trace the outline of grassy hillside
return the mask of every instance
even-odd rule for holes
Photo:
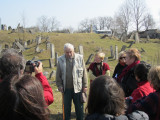
[[[37,35],[48,36],[49,36],[49,41],[54,44],[55,48],[55,50],[58,54],[59,56],[63,54],[63,45],[68,42],[73,44],[77,50],[74,51],[78,52],[78,46],[82,44],[84,51],[84,60],[86,61],[91,53],[94,54],[100,47],[102,50],[106,55],[106,57],[110,57],[111,55],[110,50],[110,46],[113,46],[114,50],[116,44],[118,47],[118,51],[120,51],[122,46],[124,45],[129,46],[130,42],[126,43],[125,43],[113,38],[108,38],[101,39],[102,35],[98,34],[90,33],[92,34],[82,33],[67,34],[61,33],[40,33],[32,34],[24,33],[26,34],[20,33],[14,33],[10,34],[10,32],[6,31],[0,31],[0,43],[4,49],[4,45],[7,44],[11,46],[13,41],[15,41],[15,39],[21,39],[24,41],[35,39]],[[145,43],[143,41],[146,41],[144,40],[141,41],[143,42],[138,44],[133,44],[132,47],[139,49],[141,52],[141,48],[142,48],[146,51],[142,53],[142,60],[149,62],[147,63],[156,64],[160,64],[160,40],[156,39],[157,40],[150,40],[149,42]],[[42,39],[42,43],[39,45],[40,49],[44,49],[45,50],[41,53],[35,53],[35,43],[28,46],[28,47],[23,53],[23,54],[27,60],[31,60],[35,55],[37,59],[42,60],[44,68],[44,71],[50,72],[53,70],[49,68],[49,63],[48,59],[50,58],[50,50],[46,50],[46,46],[45,41],[46,40]],[[49,106],[49,107],[51,111],[51,120],[61,120],[62,107],[61,106],[61,95],[58,91],[57,93],[57,88],[54,82],[56,80],[53,78],[49,81],[53,82],[52,86],[54,94],[55,100],[53,104]],[[108,58],[108,63],[111,69],[111,74],[113,73],[115,66],[117,63],[116,59]],[[74,112],[74,109],[72,109],[72,112]],[[73,114],[73,119],[75,119]],[[53,69],[56,70],[56,67]],[[85,66],[88,67],[88,66],[89,65]]]

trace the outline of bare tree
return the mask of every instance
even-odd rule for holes
[[[106,20],[105,26],[108,28],[106,29],[110,29],[113,22],[113,18],[112,17],[108,17],[107,15]]]
[[[49,20],[46,16],[41,16],[38,20],[38,25],[41,31],[44,32],[48,32],[49,28],[50,21]]]
[[[91,24],[90,26],[90,20],[88,19],[84,19],[86,20],[81,21],[79,25],[79,28],[78,28],[80,32],[90,32],[90,28]]]
[[[120,11],[119,13],[118,22],[117,20],[118,24],[119,22],[120,28],[125,34],[127,34],[129,27],[130,22],[131,24],[131,11],[128,1],[126,1],[121,7],[119,11]]]
[[[147,13],[144,17],[143,20],[143,24],[145,28],[145,30],[152,29],[154,28],[155,24],[155,22],[151,14]]]
[[[128,0],[128,1],[130,4],[131,9],[134,22],[136,26],[136,31],[138,32],[142,26],[143,18],[143,17],[145,14],[145,10],[146,8],[144,0]]]
[[[107,21],[106,17],[98,17],[98,25],[100,30],[104,30],[105,29],[106,21]]]
[[[50,20],[50,31],[52,32],[57,29],[59,25],[59,21],[57,21],[55,17],[52,17]]]

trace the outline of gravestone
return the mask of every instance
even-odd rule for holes
[[[19,42],[22,46],[23,44],[23,40],[21,39],[19,39]]]
[[[79,47],[79,54],[83,55],[83,46],[81,45],[79,45],[78,49]]]
[[[114,58],[114,51],[112,46],[110,46],[111,57]]]
[[[5,45],[5,49],[8,49],[9,47],[6,43]]]
[[[36,54],[37,53],[40,52],[39,46],[37,45],[35,49]]]
[[[115,59],[118,60],[118,47],[119,46],[115,45]]]
[[[148,42],[150,38],[148,34],[147,36],[147,40]]]
[[[51,58],[54,59],[55,57],[55,51],[54,44],[50,44],[51,50]]]
[[[132,32],[130,38],[128,39],[134,39],[135,34],[136,33]]]
[[[139,43],[139,36],[137,32],[135,34],[135,43]]]
[[[46,50],[49,50],[51,47],[50,48],[51,44],[50,46],[51,43],[50,42],[46,42]]]
[[[59,53],[55,52],[55,66],[57,66],[58,62],[58,54]]]
[[[54,69],[50,74],[49,79],[50,79],[56,75],[56,71]]]
[[[91,63],[92,57],[93,59],[94,54],[90,54],[90,55],[88,59],[85,64],[87,65]]]
[[[122,40],[120,41],[126,42],[127,40],[127,35],[124,33],[122,34],[120,39]]]
[[[125,45],[123,45],[121,49],[121,51],[126,51],[124,50],[128,47]]]
[[[38,46],[41,42],[41,36],[37,36],[36,39],[37,44]]]
[[[27,43],[27,45],[30,45],[31,44],[31,40],[28,40]]]
[[[134,43],[134,42],[133,40],[127,48],[131,48],[131,47]]]
[[[145,51],[142,47],[140,52],[142,53],[143,52],[145,52]]]
[[[104,58],[103,62],[107,63],[108,61],[108,57],[104,57]]]
[[[51,57],[49,60],[50,68],[54,68],[54,61]]]
[[[18,48],[19,49],[21,50],[19,51],[24,51],[25,49],[19,42],[15,42],[15,44]]]
[[[27,42],[24,42],[24,48],[27,48]]]
[[[35,43],[36,40],[34,39],[32,39],[32,44]]]

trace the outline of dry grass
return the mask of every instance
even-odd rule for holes
[[[72,43],[76,48],[76,52],[78,52],[78,47],[79,45],[83,45],[84,51],[84,60],[86,61],[91,53],[93,53],[100,48],[102,48],[103,52],[105,53],[107,57],[110,57],[110,46],[113,46],[114,49],[116,44],[117,45],[119,49],[118,50],[120,51],[122,46],[124,45],[129,46],[129,43],[125,43],[118,41],[119,40],[109,38],[101,39],[101,35],[92,33],[93,34],[79,33],[72,34],[54,33],[41,33],[31,34],[25,33],[25,35],[23,34],[13,33],[11,34],[7,31],[0,31],[0,43],[3,47],[4,49],[4,45],[7,44],[11,46],[13,41],[15,41],[15,39],[19,39],[19,38],[23,40],[23,36],[25,36],[24,42],[25,41],[35,39],[37,35],[48,36],[49,36],[49,41],[54,44],[55,48],[55,50],[58,54],[59,56],[63,54],[63,45],[68,42]],[[160,64],[158,61],[160,61],[160,53],[159,48],[160,50],[160,44],[158,39],[156,40],[150,40],[150,42],[149,43],[145,43],[133,44],[133,46],[141,51],[141,47],[142,48],[146,51],[142,53],[142,60],[149,62],[147,63],[156,64]],[[27,60],[31,59],[35,56],[40,60],[43,62],[44,71],[46,71],[50,73],[52,70],[56,70],[56,67],[52,69],[49,68],[49,61],[48,61],[50,57],[50,50],[46,50],[46,49],[45,40],[42,40],[42,44],[39,45],[40,49],[44,49],[45,51],[41,53],[35,53],[35,44],[30,45],[27,50],[23,52],[24,55]],[[55,79],[54,77],[48,80],[51,84],[53,90],[54,96],[54,103],[49,106],[51,112],[51,116],[50,119],[53,120],[62,120],[62,100],[61,93],[57,91],[57,88],[55,84]],[[111,58],[112,59],[108,59],[108,63],[111,69],[111,74],[113,73],[115,66],[117,63],[117,61]],[[75,114],[74,105],[72,105],[72,120],[75,120]],[[87,104],[84,104],[84,109],[86,105]],[[85,66],[88,67],[88,66],[89,65]]]

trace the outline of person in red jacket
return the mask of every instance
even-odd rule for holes
[[[87,69],[89,73],[90,81],[90,83],[97,77],[101,75],[106,75],[110,76],[110,69],[108,64],[104,62],[103,62],[105,55],[103,52],[97,52],[95,55],[95,57],[94,62],[90,64],[89,68]]]
[[[24,74],[24,70],[26,65],[26,61],[22,55],[21,53],[20,53],[16,50],[12,48],[10,49],[6,49],[6,50],[2,52],[2,56],[0,60],[0,80],[3,81],[3,79],[10,75],[11,74],[15,75],[19,75],[20,76]],[[34,66],[35,77],[38,78],[38,79],[42,84],[44,92],[44,97],[48,106],[49,105],[52,103],[53,103],[54,99],[52,89],[49,84],[46,77],[42,74],[43,70],[42,64],[43,63],[39,62],[39,66],[37,68],[34,64],[35,68]]]
[[[147,96],[151,93],[156,91],[153,89],[155,88],[151,87],[150,83],[149,83],[147,78],[150,67],[150,66],[145,65],[147,64],[139,63],[141,64],[137,64],[134,71],[135,75],[135,77],[138,83],[136,84],[138,84],[138,88],[133,91],[130,98],[132,99],[132,101],[131,99],[132,103],[141,98],[145,96]]]

